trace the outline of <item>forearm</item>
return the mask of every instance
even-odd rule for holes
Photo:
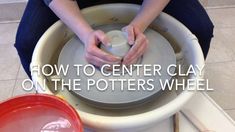
[[[144,1],[138,14],[132,21],[130,24],[137,27],[143,32],[152,22],[161,12],[169,2],[171,0],[144,0]]]
[[[81,13],[76,1],[77,0],[52,0],[49,4],[49,6],[54,13],[72,30],[73,30],[78,37],[85,43],[85,41],[87,37],[93,30],[90,26],[85,20]]]

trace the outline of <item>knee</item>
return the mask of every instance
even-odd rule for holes
[[[206,58],[209,51],[210,46],[211,42],[211,40],[213,37],[214,26],[212,22],[210,21],[212,20],[208,20],[208,21],[201,23],[203,24],[198,24],[195,29],[193,33],[195,34],[198,39],[200,45],[202,49],[203,55],[204,53],[204,58]]]
[[[195,34],[198,38],[199,40],[200,41],[207,41],[211,40],[211,39],[214,35],[213,36],[214,26],[211,20],[209,19],[205,21],[204,21],[200,24],[197,25],[195,31],[196,29]]]
[[[14,45],[17,51],[20,56],[25,55],[32,54],[33,51],[36,44],[34,44],[34,40],[30,37],[30,35],[23,34],[19,32],[18,32],[16,36],[15,43]]]
[[[22,35],[19,33],[18,32],[15,40],[15,44],[14,45],[17,51],[22,65],[25,71],[30,78],[31,78],[30,73],[30,69],[29,67],[31,60],[34,48],[34,43],[32,38],[29,38],[31,37],[26,35]]]
[[[15,43],[14,45],[18,53],[18,54],[22,53],[26,51],[26,49],[23,44],[24,44],[24,41],[20,39],[22,38],[16,38]]]

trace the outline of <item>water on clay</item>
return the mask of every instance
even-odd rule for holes
[[[72,119],[66,114],[57,109],[52,108],[47,106],[43,106],[39,105],[39,106],[30,107],[22,108],[16,111],[13,111],[8,113],[0,119],[0,132],[77,132],[80,130],[76,130],[74,126],[75,126]]]

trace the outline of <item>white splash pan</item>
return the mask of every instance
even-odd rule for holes
[[[126,110],[113,111],[111,110],[104,110],[92,107],[83,102],[69,92],[68,91],[56,92],[50,87],[50,83],[48,81],[43,89],[43,80],[47,78],[32,72],[32,78],[35,85],[37,84],[39,88],[37,89],[38,93],[42,93],[58,95],[62,96],[66,100],[76,109],[80,116],[84,125],[92,130],[105,132],[103,131],[141,131],[153,127],[158,122],[171,116],[182,108],[187,101],[191,99],[195,92],[186,90],[182,91],[165,91],[164,94],[153,102],[141,105],[137,108]],[[177,59],[177,63],[186,65],[190,64],[202,67],[204,66],[204,61],[203,54],[197,39],[184,25],[172,17],[164,13],[161,13],[152,24],[151,28],[159,32],[170,42],[176,53]],[[33,55],[31,66],[42,66],[45,64],[57,64],[58,56],[63,46],[74,34],[60,21],[58,21],[47,30],[38,42]],[[107,4],[87,8],[82,10],[82,12],[88,22],[93,26],[115,23],[127,23],[131,21],[139,10],[140,6],[131,4]],[[203,76],[191,76],[187,78],[200,78]]]

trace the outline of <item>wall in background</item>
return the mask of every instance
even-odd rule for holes
[[[216,6],[235,6],[235,0],[198,0],[205,6],[209,6],[209,7],[213,6],[211,7]],[[10,3],[25,2],[29,0],[27,0],[0,0],[0,4],[5,3]]]
[[[28,0],[0,0],[0,23],[4,22],[13,21],[19,21],[23,13],[25,7]],[[213,7],[211,8],[217,7],[221,8],[222,7],[235,7],[235,0],[199,0],[203,5],[205,7],[209,7],[207,8]]]
[[[0,3],[9,3],[22,2],[29,1],[27,0],[0,0]]]
[[[204,6],[211,7],[226,6],[235,6],[235,0],[199,0]]]

